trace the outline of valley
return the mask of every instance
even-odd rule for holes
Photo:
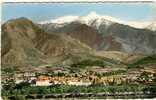
[[[2,90],[2,96],[5,98],[10,98],[19,95],[16,97],[23,95],[29,96],[30,95],[44,95],[59,93],[71,93],[71,95],[75,93],[93,93],[90,95],[100,95],[97,93],[111,94],[120,92],[123,94],[127,92],[130,93],[134,93],[151,94],[155,93],[156,87],[155,85],[156,81],[156,53],[155,55],[156,47],[156,36],[155,31],[147,29],[138,29],[130,26],[112,22],[109,21],[109,27],[106,23],[108,20],[100,19],[106,21],[105,23],[101,23],[98,27],[94,25],[97,19],[87,24],[76,21],[75,20],[70,23],[65,23],[60,27],[53,27],[58,25],[55,23],[41,24],[35,23],[27,18],[21,17],[22,18],[13,19],[9,20],[2,25],[2,39],[1,56],[2,60],[1,64]]]

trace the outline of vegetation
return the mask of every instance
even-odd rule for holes
[[[84,60],[77,63],[71,65],[71,67],[76,67],[83,68],[87,66],[99,66],[104,67],[106,64],[101,60],[93,60],[87,59],[89,60]]]
[[[144,66],[150,64],[156,64],[156,54],[153,55],[149,56],[148,56],[141,59],[137,61],[132,64],[130,64],[129,63],[128,68],[136,68]]]
[[[102,73],[96,73],[96,75],[100,77],[105,76],[117,75],[118,74],[125,73],[127,71],[125,70],[116,70],[118,71],[114,71]]]
[[[110,86],[97,85],[87,86],[89,87],[85,86],[76,86],[62,85],[46,86],[38,86],[34,87],[28,86],[26,85],[28,84],[22,83],[22,85],[19,85],[15,87],[16,88],[9,90],[5,90],[3,87],[2,92],[2,96],[17,95],[21,95],[38,94],[43,94],[60,93],[96,93],[107,92],[111,93],[120,92],[141,92],[146,91],[144,92],[150,91],[152,90],[153,92],[152,88],[153,88],[155,88],[155,85],[154,87],[148,86],[151,87],[151,89],[146,89],[148,88],[146,86],[140,85],[126,85],[116,86],[118,85]]]
[[[143,58],[140,60],[134,63],[136,65],[140,65],[147,64],[151,63],[149,64],[154,63],[156,63],[156,54],[154,55],[153,55]]]
[[[150,90],[150,93],[156,93],[156,84],[154,82],[153,86],[147,86],[142,90],[146,93],[148,93]]]
[[[20,66],[17,66],[9,64],[2,64],[1,67],[2,65],[1,70],[2,74],[14,74],[15,71],[18,71],[18,67]]]

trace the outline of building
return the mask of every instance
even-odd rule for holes
[[[35,84],[32,86],[49,86],[53,84],[50,82],[50,77],[46,76],[40,76],[35,80]]]
[[[81,81],[83,80],[79,81],[75,80],[69,80],[71,81],[67,81],[68,86],[69,85],[82,86],[88,86],[92,84],[92,82],[88,81]]]

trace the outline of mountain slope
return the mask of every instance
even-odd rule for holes
[[[133,44],[128,44],[131,46],[141,46],[147,43],[149,47],[155,48],[155,39],[155,35],[151,35],[151,31],[132,28],[131,27],[119,24],[113,24],[108,27],[105,34],[101,33],[97,30],[92,27],[82,23],[74,22],[66,25],[55,32],[46,32],[41,28],[37,25],[28,19],[24,18],[20,18],[16,19],[8,21],[2,25],[2,65],[2,69],[5,70],[5,68],[15,68],[15,70],[23,71],[27,70],[42,71],[47,71],[47,65],[51,69],[54,67],[61,67],[68,70],[73,71],[78,71],[83,70],[83,71],[97,67],[112,69],[125,69],[129,66],[133,65],[133,62],[138,61],[138,59],[142,59],[144,56],[136,54],[132,50],[132,55],[121,52],[116,52],[119,51],[124,51],[123,47],[123,43],[135,43]],[[103,52],[99,52],[99,50],[106,50]],[[116,51],[110,52],[115,49]],[[149,43],[153,42],[153,44]],[[140,47],[139,50],[140,52]]]
[[[43,56],[41,52],[40,52],[34,47],[33,43],[33,39],[35,39],[37,37],[35,33],[39,33],[36,26],[30,21],[24,18],[20,18],[20,19],[11,20],[2,25],[2,63],[17,64],[17,65],[26,63],[32,60],[33,59],[37,59],[35,60],[41,61],[37,58],[41,58],[38,56]],[[30,52],[34,52],[33,55],[31,54],[30,53]]]
[[[115,23],[117,24],[113,24],[106,30],[105,30],[104,34],[108,33],[114,36],[115,40],[120,43],[122,44],[122,50],[120,51],[135,53],[141,53],[148,54],[155,53],[156,47],[155,42],[156,44],[156,37],[155,32],[145,29],[138,29],[128,26],[120,24],[119,24]]]
[[[64,33],[65,33],[73,38],[74,38],[81,41],[81,42],[86,44],[92,48],[95,49],[99,49],[99,47],[98,47],[101,43],[103,40],[102,36],[100,34],[99,35],[97,30],[90,27],[85,24],[77,23],[78,22],[74,22],[72,23],[71,23],[67,25],[60,29],[58,30],[60,31]]]
[[[128,65],[130,69],[131,68],[142,68],[146,69],[150,68],[154,69],[156,66],[156,55],[154,54],[152,55],[147,56],[140,58],[142,59],[138,59],[132,63]]]
[[[136,28],[141,29],[145,29],[143,28],[150,29],[147,27],[152,25],[153,29],[154,28],[156,28],[155,24],[154,26],[151,24],[153,24],[154,21],[126,21],[110,16],[104,15],[100,15],[93,11],[91,12],[87,15],[83,16],[77,16],[69,15],[55,18],[55,19],[48,20],[40,22],[39,24],[45,25],[46,24],[50,24],[55,26],[55,28],[62,27],[67,24],[74,22],[79,22],[83,24],[85,24],[89,26],[92,26],[94,23],[94,26],[98,29],[100,25],[104,24],[109,26],[110,25],[116,23],[117,23],[130,26]]]
[[[88,46],[64,34],[59,35],[52,33],[53,34],[49,34],[45,32],[35,24],[31,21],[25,18],[21,18],[17,19],[9,20],[9,21],[2,25],[2,64],[22,65],[37,65],[42,63],[43,64],[47,62],[43,59],[47,59],[47,57],[59,56],[63,55],[68,54],[68,52],[72,53],[81,52],[87,52],[91,50]]]
[[[41,26],[45,31],[50,32],[64,32],[66,33],[71,32],[67,35],[73,36],[71,37],[78,39],[82,42],[97,50],[117,51],[119,51],[129,53],[138,53],[149,54],[156,53],[156,32],[148,29],[135,28],[130,26],[129,27],[129,23],[126,24],[119,20],[112,17],[104,16],[97,15],[96,13],[92,13],[88,15],[80,18],[75,17],[73,17],[77,19],[74,19],[67,22],[66,21],[65,19],[60,20],[62,18],[58,18],[60,19],[59,23],[52,21],[53,23],[44,24],[40,24],[40,28]],[[81,30],[80,25],[81,27],[85,26],[86,24],[86,29],[82,31]],[[86,37],[86,39],[84,42],[84,38],[82,37]],[[87,34],[87,36],[84,35]]]

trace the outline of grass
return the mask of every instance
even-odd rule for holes
[[[94,60],[86,59],[88,60],[84,60],[77,63],[71,65],[71,67],[85,68],[87,66],[98,66],[105,67],[106,64],[101,60]]]
[[[111,93],[120,92],[138,92],[146,90],[147,93],[147,89],[149,91],[151,91],[151,90],[146,88],[147,87],[149,86],[139,85],[123,85],[119,86],[115,85],[109,86],[99,85],[83,86],[76,86],[62,85],[46,86],[39,86],[33,87],[29,86],[25,86],[21,85],[24,87],[17,88],[17,85],[15,89],[7,91],[3,89],[2,92],[2,96],[11,95],[21,95],[38,94],[43,94],[60,93],[96,93],[107,92]],[[150,86],[152,90],[153,88],[155,89],[155,86]]]
[[[151,64],[156,64],[156,54],[154,55],[153,55],[143,58],[140,60],[134,63],[136,65]]]
[[[96,75],[100,77],[105,76],[117,75],[127,72],[126,70],[118,70],[116,71],[107,72],[103,73],[98,73],[97,71]]]
[[[137,61],[132,64],[130,64],[129,63],[128,68],[139,68],[147,65],[151,65],[156,64],[156,54],[152,55],[151,55],[143,58]]]

